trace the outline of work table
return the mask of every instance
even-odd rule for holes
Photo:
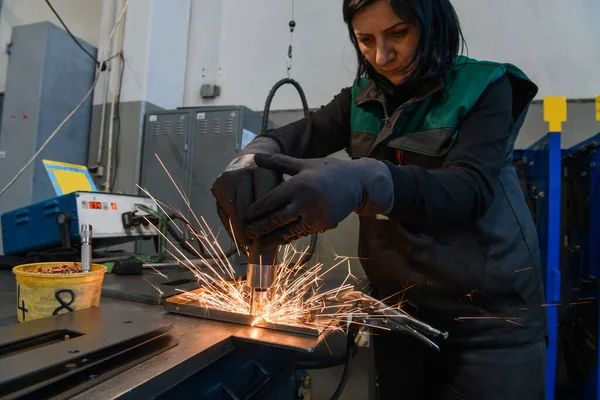
[[[106,399],[143,393],[160,393],[170,386],[174,386],[207,367],[236,348],[237,342],[269,343],[268,348],[281,347],[281,354],[288,354],[290,349],[302,352],[309,351],[317,346],[318,342],[317,338],[234,324],[172,314],[165,312],[162,306],[144,304],[102,297],[100,307],[104,310],[126,311],[133,319],[137,315],[150,316],[160,322],[172,324],[169,334],[179,341],[178,345],[77,395],[74,399]],[[11,271],[0,271],[0,327],[17,323],[15,300],[16,296],[16,286],[14,277]]]

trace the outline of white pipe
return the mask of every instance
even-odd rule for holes
[[[97,161],[96,165],[98,166],[101,165],[103,152],[104,142],[105,119],[106,117],[106,108],[108,96],[109,85],[110,81],[109,76],[104,76],[105,82],[103,98],[102,109],[101,113],[100,130],[98,144]],[[109,53],[110,55],[110,48]]]
[[[186,41],[187,41],[186,58],[186,65],[184,77],[184,88],[182,96],[182,100],[181,105],[185,107],[187,98],[188,98],[189,88],[188,82],[190,82],[192,71],[191,64],[193,61],[191,55],[192,51],[191,47],[193,42],[193,45],[196,46],[196,43],[192,41],[191,38],[193,26],[194,4],[193,0],[190,3],[189,11],[188,30]],[[193,74],[197,73],[197,69],[194,69]]]
[[[109,76],[110,72],[104,76],[104,83],[103,98],[101,116],[99,137],[98,144],[97,159],[96,166],[100,166],[102,162],[102,158],[104,146],[105,121],[106,117],[106,110],[110,80]],[[113,1],[111,10],[109,12],[112,16],[105,25],[110,27],[117,20],[118,16],[117,11],[117,7],[115,7],[115,1]],[[107,43],[108,47],[107,54],[112,54],[112,43]],[[103,5],[108,7],[110,3],[106,3]],[[110,31],[110,29],[106,32]]]
[[[120,82],[114,82],[120,80],[120,73],[119,73],[123,59],[119,57],[117,57],[115,65],[119,67],[111,71],[111,80],[113,83],[112,87],[113,93],[113,97],[111,103],[111,107],[109,127],[108,138],[108,155],[106,171],[106,179],[104,185],[104,190],[110,193],[112,189],[111,185],[113,146],[114,115],[115,113],[115,104],[117,100],[118,93],[117,88]],[[118,41],[117,54],[122,54],[123,49],[125,18],[124,16],[124,20],[120,27]],[[119,5],[118,9],[122,9],[122,1],[119,1]]]

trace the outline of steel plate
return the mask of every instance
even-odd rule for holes
[[[207,307],[197,300],[190,299],[190,294],[199,295],[203,289],[202,288],[168,298],[165,302],[164,306],[166,311],[173,313],[226,322],[244,325],[255,328],[263,328],[281,332],[310,336],[316,338],[328,331],[325,327],[330,327],[335,322],[330,318],[318,318],[320,324],[323,328],[309,325],[299,324],[291,324],[273,323],[252,315],[236,313],[218,310]]]

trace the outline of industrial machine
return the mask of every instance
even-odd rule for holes
[[[141,217],[148,214],[139,205],[145,206],[157,212],[157,206],[153,200],[147,197],[96,192],[73,192],[68,194],[52,198],[4,213],[1,217],[4,248],[5,255],[21,255],[30,252],[41,251],[58,247],[68,248],[81,242],[80,225],[87,224],[92,226],[95,247],[105,247],[158,236],[157,230],[149,223],[128,226],[124,223],[123,216],[132,213]]]

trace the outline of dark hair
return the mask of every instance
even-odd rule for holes
[[[455,63],[457,57],[466,46],[456,11],[449,0],[387,0],[397,16],[408,23],[417,26],[420,31],[420,38],[416,49],[407,67],[415,66],[411,74],[406,78],[404,83],[410,84],[432,79],[439,79],[443,77],[447,67]],[[357,79],[365,75],[377,82],[377,83],[391,85],[389,81],[377,73],[360,51],[352,23],[352,19],[356,11],[378,0],[343,0],[343,14],[344,20],[348,27],[350,38],[357,53],[358,62]]]

